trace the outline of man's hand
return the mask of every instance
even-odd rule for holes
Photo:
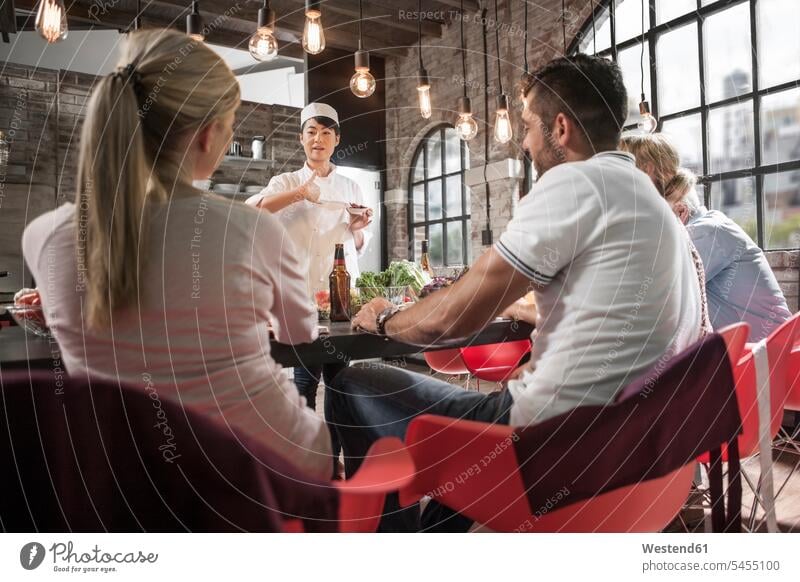
[[[520,365],[506,378],[506,382],[512,380],[516,380],[520,379],[524,372],[529,369],[529,361],[524,364]]]
[[[352,320],[351,323],[353,329],[360,329],[372,333],[377,333],[377,316],[387,308],[392,306],[391,302],[384,298],[375,298],[363,306]]]
[[[528,302],[524,297],[511,305],[500,314],[500,317],[524,322],[532,325],[536,325],[537,313],[537,309],[535,304]]]

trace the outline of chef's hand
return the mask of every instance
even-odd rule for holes
[[[377,333],[377,316],[387,308],[392,306],[391,302],[384,298],[375,298],[363,306],[352,320],[351,323],[353,329],[359,329],[373,333]]]
[[[321,192],[319,187],[315,182],[318,175],[315,169],[308,180],[300,186],[299,190],[302,198],[316,204],[319,201]]]
[[[349,227],[351,231],[358,231],[363,229],[367,227],[372,221],[373,212],[372,209],[367,209],[366,211],[360,214],[350,215],[350,223]]]

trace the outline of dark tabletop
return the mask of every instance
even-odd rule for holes
[[[371,334],[351,330],[349,323],[322,323],[329,328],[330,333],[321,335],[314,343],[291,346],[272,341],[271,352],[276,362],[286,367],[294,367],[301,363],[311,365],[377,358],[388,358],[412,355],[431,350],[506,342],[529,338],[533,328],[526,323],[507,320],[495,320],[480,332],[468,338],[449,342],[445,345],[429,346],[414,346]],[[4,327],[0,333],[0,370],[27,368],[50,368],[62,366],[57,342],[26,333],[20,326]]]

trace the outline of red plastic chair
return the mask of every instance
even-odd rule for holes
[[[444,374],[453,375],[469,374],[469,371],[461,358],[461,354],[458,348],[424,352],[423,356],[431,370]]]
[[[492,382],[505,382],[518,365],[521,359],[531,348],[531,341],[526,339],[515,341],[493,344],[466,347],[460,349],[461,357],[470,373],[479,379]]]
[[[673,519],[687,498],[696,464],[690,463],[662,477],[621,488],[536,516],[531,515],[516,456],[511,451],[498,455],[493,454],[498,444],[511,438],[514,429],[508,426],[456,420],[423,414],[414,420],[407,431],[406,444],[414,459],[414,464],[419,468],[414,483],[400,492],[401,504],[407,505],[455,480],[466,469],[488,455],[493,460],[487,467],[463,480],[447,494],[449,506],[468,508],[464,513],[477,522],[497,531],[506,532],[653,532],[660,531]]]
[[[770,394],[770,438],[774,439],[780,432],[790,373],[790,355],[797,337],[800,314],[796,314],[777,328],[766,340],[767,357],[769,362]],[[759,454],[759,420],[755,362],[752,350],[754,344],[748,343],[743,346],[742,355],[734,369],[735,387],[737,401],[742,423],[742,431],[737,440],[741,460]],[[760,478],[757,483],[752,483],[744,473],[743,478],[754,494],[748,527],[752,531],[757,527],[756,510],[757,503],[764,507]],[[705,454],[698,458],[699,462],[707,466],[710,460],[709,454]],[[727,448],[722,446],[722,462],[728,462]],[[780,487],[772,497],[776,497],[784,487]]]
[[[734,372],[745,351],[750,330],[750,325],[744,322],[740,322],[728,326],[716,332],[723,337],[726,344],[730,363]]]
[[[690,462],[660,477],[625,486],[558,508],[548,508],[532,513],[515,451],[507,445],[512,442],[515,429],[511,427],[425,415],[412,420],[406,435],[406,444],[418,470],[414,481],[400,492],[400,503],[407,506],[425,495],[429,495],[483,525],[496,531],[637,532],[653,532],[662,530],[680,510],[688,496],[697,462]],[[748,333],[747,325],[728,330],[723,337],[731,353],[729,359],[737,360]],[[479,464],[481,459],[490,459],[491,463]],[[503,454],[497,454],[498,445]]]
[[[0,466],[7,470],[0,476],[0,521],[6,531],[299,531],[308,530],[354,532],[375,532],[387,494],[409,484],[415,475],[412,459],[400,440],[391,436],[374,442],[359,471],[348,481],[325,482],[310,477],[262,443],[225,426],[194,407],[168,399],[154,400],[146,389],[75,376],[64,379],[46,372],[0,374]],[[153,429],[157,411],[170,433]],[[175,447],[172,458],[165,458],[164,448]]]
[[[790,353],[787,369],[787,391],[784,402],[784,410],[800,414],[800,347],[796,344]],[[775,493],[776,500],[800,467],[800,427],[792,433],[781,426],[777,439],[773,443],[773,450],[779,454],[788,453],[799,457],[795,464]]]
[[[384,437],[373,443],[359,469],[353,477],[345,481],[335,481],[331,484],[339,491],[338,530],[343,533],[375,533],[382,514],[386,495],[407,486],[414,478],[415,468],[410,455],[400,439],[393,437]],[[284,521],[284,533],[300,533],[304,531],[302,521],[290,519]]]
[[[771,437],[775,437],[780,429],[787,392],[787,378],[789,374],[789,358],[798,328],[800,314],[796,314],[775,330],[767,339],[767,352],[770,370]],[[754,355],[745,346],[744,353],[734,369],[737,401],[742,421],[742,431],[738,442],[740,455],[742,459],[753,455],[758,452],[758,409]],[[704,455],[699,460],[703,463],[708,463],[708,456]],[[727,460],[727,450],[723,447],[723,461]]]
[[[795,345],[790,353],[788,367],[787,390],[785,399],[784,408],[789,411],[800,412],[800,346]]]

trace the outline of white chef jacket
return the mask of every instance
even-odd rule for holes
[[[302,199],[274,213],[292,241],[294,248],[305,256],[297,257],[307,278],[309,298],[316,292],[329,289],[328,278],[332,269],[335,244],[344,243],[346,267],[353,287],[360,273],[357,260],[365,251],[372,234],[363,229],[364,242],[360,250],[356,250],[353,234],[348,228],[351,215],[344,209],[329,209]],[[337,167],[331,163],[331,172],[325,177],[317,177],[315,183],[320,187],[320,200],[345,202],[365,206],[364,197],[357,183],[337,172]],[[311,177],[312,171],[306,162],[301,169],[272,177],[266,188],[246,200],[247,204],[255,206],[265,197],[298,188]]]

